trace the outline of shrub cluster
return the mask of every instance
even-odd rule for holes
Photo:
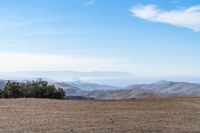
[[[38,80],[24,83],[14,82],[8,81],[4,88],[0,90],[0,94],[1,98],[42,98],[59,99],[63,99],[65,97],[65,93],[63,89],[59,88],[58,89],[53,85],[48,84],[48,82],[40,79]]]

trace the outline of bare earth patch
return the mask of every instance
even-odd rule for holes
[[[174,98],[152,99],[136,100],[108,101],[77,101],[59,100],[37,99],[14,99],[6,100],[4,99],[0,100],[0,132],[17,132],[21,133],[26,132],[44,132],[53,133],[57,132],[76,133],[200,133],[200,98],[191,98]]]

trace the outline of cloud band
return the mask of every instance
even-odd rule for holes
[[[148,5],[144,6],[140,6],[134,7],[130,10],[133,15],[133,16],[146,20],[154,22],[158,22],[165,23],[177,26],[191,29],[194,31],[199,32],[200,30],[200,5],[182,9],[178,10],[174,10],[164,11],[157,8],[156,5]]]

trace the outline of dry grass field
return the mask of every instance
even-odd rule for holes
[[[108,101],[79,101],[57,100],[35,99],[20,99],[0,100],[0,132],[16,132],[20,133],[27,132],[37,132],[60,133],[64,132],[69,133],[200,133],[200,98],[174,98],[152,99],[136,100]]]

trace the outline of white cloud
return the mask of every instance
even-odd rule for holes
[[[199,32],[200,30],[200,5],[194,6],[187,8],[180,9],[178,10],[174,10],[164,11],[157,8],[156,5],[148,5],[144,6],[140,6],[134,7],[130,10],[133,15],[142,19],[143,19],[154,22],[159,22],[166,23],[177,26],[191,29],[194,31]]]
[[[87,6],[92,5],[96,3],[96,0],[92,0],[84,4],[83,5],[83,6]]]

